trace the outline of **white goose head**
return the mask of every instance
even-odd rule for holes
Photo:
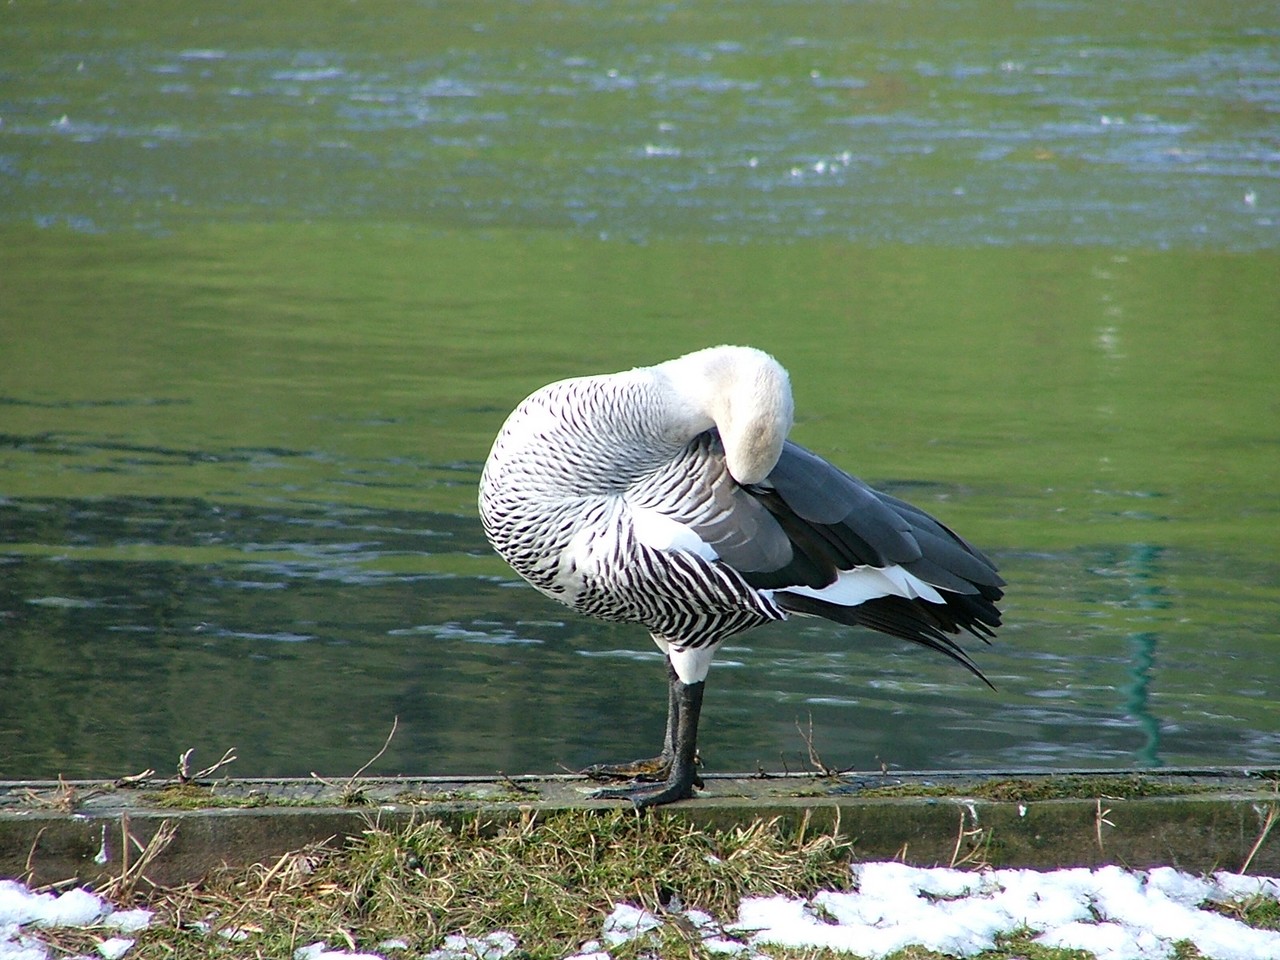
[[[679,429],[687,430],[691,438],[715,425],[725,449],[727,466],[733,478],[743,485],[761,482],[777,463],[793,421],[793,403],[788,374],[776,360],[758,349],[734,346],[718,346],[701,350],[658,365],[652,369],[668,382],[674,402],[672,413]]]

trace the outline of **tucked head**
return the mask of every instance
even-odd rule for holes
[[[658,365],[655,370],[667,379],[677,399],[681,415],[687,417],[696,434],[715,424],[725,449],[728,470],[739,483],[750,484],[763,480],[776,464],[793,421],[793,404],[788,375],[784,368],[768,354],[753,348],[733,346],[717,346],[698,351]]]

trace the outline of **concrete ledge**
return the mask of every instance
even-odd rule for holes
[[[1115,863],[1136,868],[1167,865],[1198,873],[1218,869],[1239,870],[1251,856],[1250,873],[1280,876],[1280,829],[1270,836],[1269,825],[1280,813],[1276,773],[1237,769],[1146,773],[1091,771],[1063,774],[974,773],[848,774],[837,776],[708,776],[699,797],[656,812],[720,829],[774,816],[797,828],[809,816],[812,831],[837,830],[853,842],[857,859],[900,859],[919,865],[986,862],[994,866],[1049,868]],[[74,879],[89,884],[120,873],[167,821],[175,832],[172,841],[145,871],[152,881],[169,885],[197,879],[220,867],[272,861],[287,852],[325,841],[338,845],[375,825],[392,827],[431,817],[455,824],[478,816],[495,825],[534,812],[617,807],[588,797],[595,785],[577,776],[506,778],[397,778],[328,783],[312,780],[223,780],[210,783],[0,782],[0,877],[24,877],[36,885]]]

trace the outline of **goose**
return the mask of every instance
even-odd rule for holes
[[[486,536],[497,553],[536,590],[592,618],[644,625],[665,657],[668,683],[667,725],[661,753],[650,759],[589,767],[583,772],[595,779],[630,779],[631,785],[596,790],[596,798],[630,800],[638,809],[688,799],[699,785],[697,736],[706,678],[717,646],[734,634],[797,614],[869,628],[940,651],[991,685],[953,636],[964,630],[986,642],[999,624],[1003,582],[989,558],[923,510],[873,488],[787,438],[794,418],[789,374],[772,356],[753,347],[715,346],[648,367],[558,381],[536,391],[517,406],[500,429],[484,466],[479,487],[479,511]]]

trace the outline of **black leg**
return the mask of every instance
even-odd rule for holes
[[[666,780],[670,772],[674,756],[674,738],[679,719],[679,707],[676,690],[678,679],[670,660],[665,660],[668,674],[668,715],[662,751],[658,756],[621,763],[605,763],[592,765],[579,772],[592,779],[604,780],[613,779],[629,779],[653,782]]]
[[[705,683],[684,684],[671,672],[669,702],[674,706],[669,712],[668,729],[672,756],[666,782],[597,791],[593,796],[600,799],[628,799],[638,808],[660,805],[692,797],[695,785],[699,783],[696,770],[697,762],[697,734]]]
[[[675,754],[675,744],[676,732],[680,718],[680,705],[677,690],[680,680],[670,659],[665,659],[668,683],[668,709],[667,720],[664,738],[663,755],[668,760],[668,767]]]

